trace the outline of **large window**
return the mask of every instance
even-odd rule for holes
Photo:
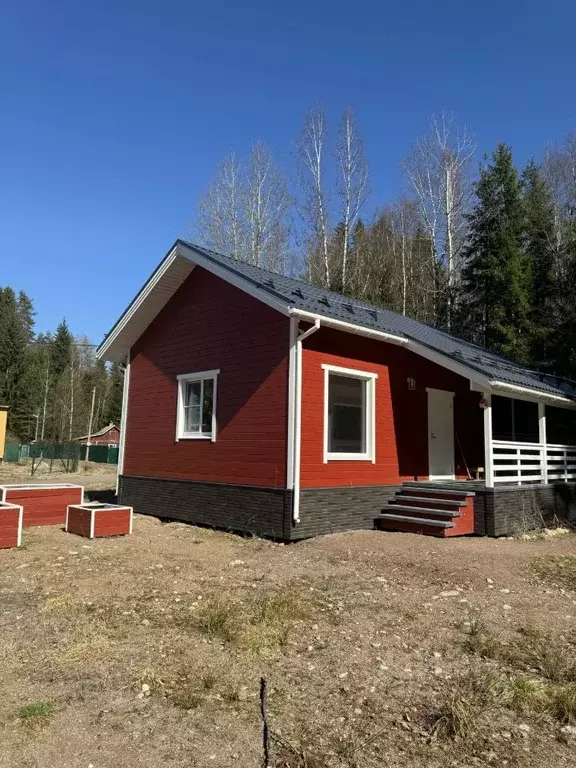
[[[334,366],[324,365],[325,385],[324,422],[324,461],[337,460],[365,460],[374,461],[375,457],[374,439],[375,435],[375,381],[378,375]]]
[[[216,394],[218,370],[178,376],[178,399],[177,416],[176,439],[209,439],[213,441],[216,439]]]

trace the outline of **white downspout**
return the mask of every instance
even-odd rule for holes
[[[123,472],[126,434],[129,391],[130,375],[130,353],[129,351],[126,363],[124,367],[123,396],[121,414],[120,436],[117,475],[116,488],[116,495],[118,495],[120,478]]]
[[[320,329],[320,319],[316,318],[313,326],[301,334],[297,336],[296,349],[295,403],[294,449],[293,466],[294,475],[293,492],[293,522],[296,523],[300,521],[300,457],[301,435],[301,426],[302,420],[301,416],[302,400],[302,341]]]

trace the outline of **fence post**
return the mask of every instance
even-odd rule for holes
[[[540,454],[541,458],[541,469],[542,481],[544,484],[548,484],[548,464],[547,441],[546,416],[545,404],[539,401],[538,406],[539,438],[539,442],[541,446]]]
[[[492,418],[491,393],[484,393],[483,396],[486,403],[484,410],[484,436],[485,458],[485,484],[487,488],[494,488],[494,464],[493,453],[492,430]]]

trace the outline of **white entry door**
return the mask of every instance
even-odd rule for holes
[[[427,388],[428,402],[428,440],[429,474],[430,480],[454,480],[455,461],[454,456],[454,418],[453,403],[454,393],[447,391]]]

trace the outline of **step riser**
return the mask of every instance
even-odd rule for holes
[[[438,537],[445,537],[449,535],[447,531],[452,531],[455,529],[439,529],[434,527],[430,527],[423,524],[421,525],[400,521],[377,520],[376,524],[379,529],[394,532],[402,532],[413,533]]]
[[[459,517],[459,513],[452,510],[447,511],[429,507],[417,507],[405,505],[401,505],[390,502],[388,506],[381,511],[384,513],[390,513],[412,517],[422,517],[443,520],[450,522],[456,521]]]
[[[440,509],[440,510],[453,511],[457,514],[464,506],[459,504],[452,503],[430,498],[419,500],[421,499],[414,499],[408,496],[398,495],[395,500],[395,503],[406,506],[417,507],[424,507]]]
[[[428,498],[440,501],[451,502],[457,501],[466,502],[468,498],[472,498],[464,494],[458,494],[454,495],[444,494],[442,492],[438,491],[429,492],[424,489],[402,489],[398,493],[401,495],[410,495]]]

